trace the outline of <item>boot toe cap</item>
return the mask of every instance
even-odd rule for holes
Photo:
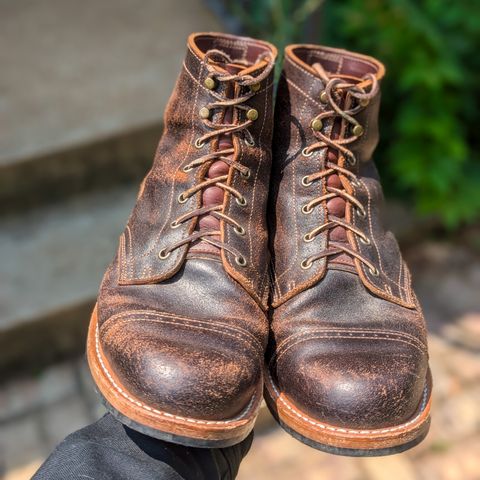
[[[340,344],[336,342],[329,344],[323,340],[312,340],[298,344],[279,359],[276,366],[276,379],[280,388],[298,409],[313,418],[331,425],[356,429],[374,429],[400,425],[414,416],[423,398],[427,373],[426,356],[422,354],[414,347],[402,343],[377,341],[373,344],[359,343]]]
[[[102,349],[112,370],[123,386],[134,398],[157,410],[182,417],[209,420],[222,420],[235,417],[247,408],[257,391],[261,378],[260,361],[253,352],[245,354],[245,345],[240,341],[225,341],[226,337],[216,330],[201,329],[197,330],[181,325],[177,325],[170,319],[164,324],[143,319],[132,321],[115,321],[102,331],[101,339]]]

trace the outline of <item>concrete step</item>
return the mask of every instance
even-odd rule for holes
[[[14,368],[16,372],[23,367],[34,368],[84,350],[84,338],[91,311],[104,270],[113,257],[121,233],[135,200],[137,187],[123,187],[100,193],[96,192],[74,198],[57,205],[47,206],[19,215],[0,218],[0,325],[0,377]]]
[[[219,30],[219,23],[201,0],[110,0],[96,1],[54,0],[13,2],[0,0],[0,30],[2,34],[0,45],[0,123],[2,130],[0,137],[0,212],[10,211],[50,200],[54,201],[79,192],[141,176],[150,161],[159,133],[163,111],[181,66],[186,47],[186,38],[191,31]]]
[[[132,186],[121,186],[102,192],[92,192],[52,205],[48,205],[20,214],[0,217],[0,324],[0,377],[23,368],[29,370],[83,352],[86,330],[103,273],[114,255],[118,244],[118,237],[122,231],[135,201],[138,185]],[[395,231],[401,236],[408,238],[407,222],[401,222],[402,215],[407,218],[400,207],[391,206],[389,218],[397,220]]]

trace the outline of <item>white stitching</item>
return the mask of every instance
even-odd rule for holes
[[[411,420],[401,425],[384,429],[364,430],[357,430],[335,427],[314,421],[303,415],[298,411],[287,403],[285,399],[280,394],[271,376],[270,371],[268,371],[268,376],[272,387],[279,400],[291,411],[297,416],[303,420],[315,426],[328,430],[338,432],[347,433],[355,435],[370,434],[377,434],[386,433],[403,429],[408,426],[416,422],[422,414],[427,404],[428,396],[428,384],[425,386],[421,404],[420,406],[419,413]]]
[[[102,360],[99,348],[99,329],[97,324],[95,336],[96,355],[101,365],[102,369],[110,381],[111,383],[122,396],[132,403],[146,410],[157,414],[163,416],[191,423],[211,425],[228,424],[240,420],[245,417],[252,407],[257,394],[255,393],[244,411],[239,415],[230,420],[220,421],[214,421],[198,420],[186,417],[175,415],[152,408],[131,397],[119,387],[108,371]]]

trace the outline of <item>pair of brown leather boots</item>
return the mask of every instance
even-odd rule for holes
[[[123,423],[151,436],[186,445],[201,447],[223,447],[242,441],[252,429],[264,394],[269,409],[285,430],[308,445],[330,452],[351,455],[378,455],[399,452],[419,443],[428,431],[431,389],[424,319],[394,236],[381,225],[382,189],[371,157],[378,140],[379,86],[385,67],[373,58],[341,50],[310,45],[287,46],[274,111],[273,90],[276,48],[267,42],[223,34],[205,33],[190,35],[185,61],[165,114],[164,131],[151,170],[142,183],[135,208],[120,239],[117,255],[106,273],[89,329],[88,356],[92,374],[109,410]]]

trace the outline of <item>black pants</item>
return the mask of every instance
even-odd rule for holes
[[[241,461],[248,452],[253,438],[253,433],[238,445],[221,449],[205,449],[186,447],[155,439],[139,433],[121,424],[110,415],[108,413],[98,421],[70,435],[60,443],[34,476],[32,480],[74,480],[78,479],[113,480],[225,480],[235,478]]]

